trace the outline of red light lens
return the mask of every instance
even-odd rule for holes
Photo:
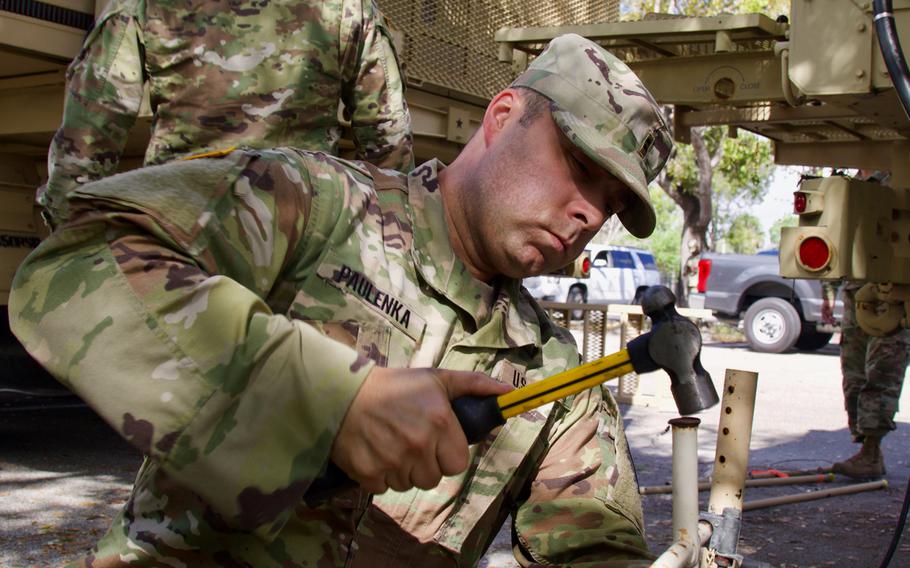
[[[698,274],[697,291],[700,293],[706,293],[707,287],[707,281],[710,274],[712,262],[710,259],[701,259],[698,263]]]
[[[799,247],[799,258],[801,263],[807,268],[811,270],[819,270],[825,267],[829,264],[831,256],[831,252],[827,243],[822,239],[818,237],[810,237],[802,241]]]
[[[794,192],[794,211],[797,215],[805,212],[807,207],[807,194],[803,192]]]
[[[587,257],[583,259],[582,264],[582,269],[583,275],[588,275],[590,271],[591,263],[591,259]]]

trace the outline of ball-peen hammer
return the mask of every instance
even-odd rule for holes
[[[470,444],[482,441],[491,430],[505,423],[507,419],[550,402],[567,397],[633,371],[639,374],[664,369],[670,376],[672,393],[680,415],[689,415],[711,407],[720,401],[709,374],[700,363],[701,337],[696,325],[675,310],[675,297],[669,289],[663,286],[652,286],[642,296],[642,310],[652,321],[652,329],[629,342],[626,349],[565,371],[499,396],[481,397],[464,396],[454,400],[452,406]]]
[[[633,371],[640,374],[663,369],[670,375],[671,391],[680,414],[687,415],[709,408],[718,403],[719,399],[710,376],[700,362],[701,336],[695,324],[678,313],[675,308],[675,297],[667,287],[653,285],[642,295],[642,310],[652,321],[652,329],[629,342],[626,349],[565,371],[499,396],[480,397],[464,396],[453,400],[452,406],[470,444],[479,442],[509,418],[556,400],[572,395]],[[310,485],[305,497],[308,502],[315,503],[321,502],[340,489],[352,487],[354,482],[330,461],[325,474]]]

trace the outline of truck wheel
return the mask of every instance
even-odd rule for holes
[[[566,302],[569,303],[579,304],[587,302],[586,294],[586,290],[580,286],[574,286],[568,291]],[[571,319],[576,320],[584,319],[583,310],[571,310]]]
[[[745,315],[744,320],[745,334],[752,350],[761,352],[776,353],[781,353],[793,347],[799,337],[801,329],[801,323],[799,315],[794,307],[782,298],[768,297],[759,300],[750,306]]]
[[[834,333],[827,333],[819,332],[813,329],[804,329],[795,343],[795,347],[800,350],[809,351],[815,351],[821,349],[829,343]],[[813,324],[804,324],[808,326]]]

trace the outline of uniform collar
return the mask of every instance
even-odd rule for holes
[[[434,159],[415,168],[408,176],[409,213],[412,221],[414,245],[412,249],[413,259],[421,275],[430,286],[473,317],[476,331],[471,342],[478,347],[507,348],[529,345],[541,346],[540,326],[534,311],[527,299],[521,297],[520,281],[504,278],[490,285],[474,278],[466,266],[455,254],[451,245],[437,173],[446,166]]]

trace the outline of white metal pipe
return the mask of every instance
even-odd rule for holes
[[[661,555],[651,566],[651,568],[689,568],[695,565],[690,560],[694,553],[694,555],[697,560],[700,548],[692,542],[688,540],[686,541],[680,541],[676,542]]]
[[[750,501],[744,504],[744,510],[746,511],[793,503],[803,502],[837,496],[882,489],[886,489],[889,486],[887,480],[876,481],[847,485],[842,487],[813,491],[791,495],[780,496]]]
[[[835,478],[834,474],[829,473],[827,474],[817,474],[797,476],[748,479],[745,480],[745,487],[761,487],[802,484],[816,484],[833,482]],[[648,486],[640,487],[639,491],[641,495],[662,494],[672,493],[672,485],[662,485],[658,486]],[[711,480],[706,481],[698,481],[698,487],[699,491],[705,491],[711,489]]]
[[[711,490],[708,506],[708,512],[721,516],[728,507],[742,512],[744,485],[748,462],[758,374],[753,372],[728,369],[726,373],[718,432],[718,437]]]
[[[651,568],[690,568],[696,565],[688,561],[687,555],[690,555],[692,546],[689,542],[676,542],[667,549],[651,566]],[[707,522],[702,521],[698,523],[697,530],[698,545],[695,549],[696,559],[699,559],[700,551],[702,547],[706,546],[711,537],[713,530],[712,526]]]
[[[699,419],[692,417],[682,417],[668,421],[672,428],[673,445],[672,456],[672,485],[673,489],[672,500],[673,510],[672,514],[673,532],[675,541],[683,545],[681,550],[687,553],[685,560],[691,565],[697,564],[699,547],[697,542],[699,517],[698,482],[697,437]]]

